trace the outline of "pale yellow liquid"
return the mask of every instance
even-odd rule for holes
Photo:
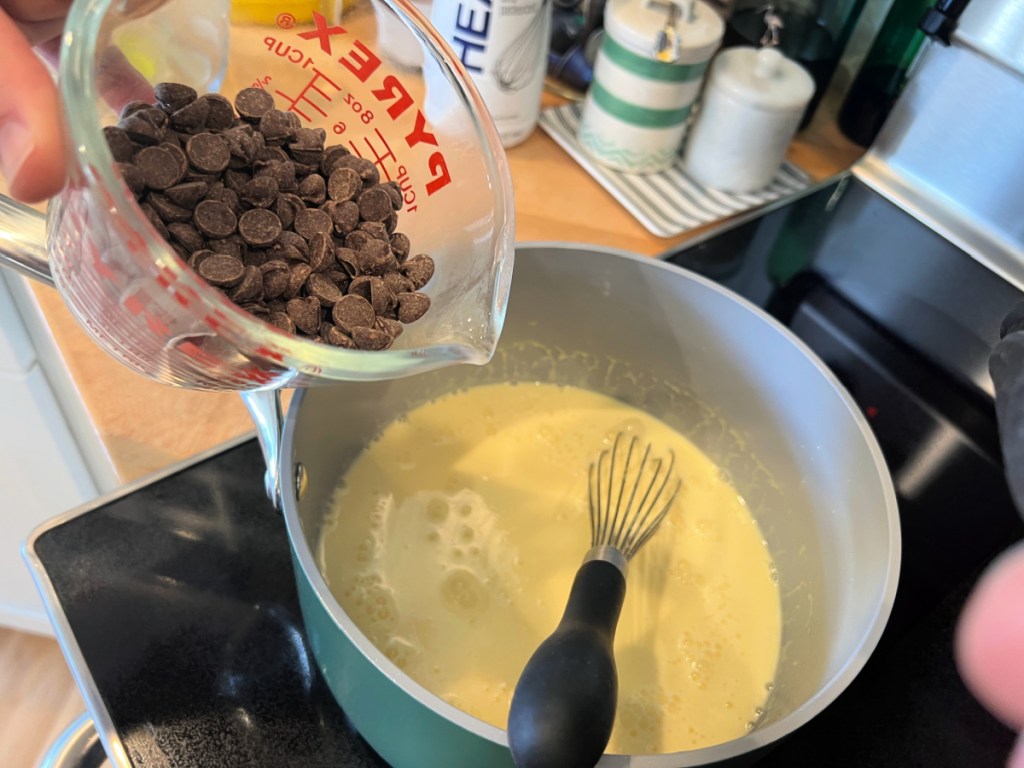
[[[664,453],[674,450],[683,487],[662,527],[628,566],[626,596],[614,643],[620,683],[617,717],[608,751],[633,754],[682,751],[741,737],[760,712],[774,676],[780,648],[781,610],[771,560],[759,529],[744,502],[715,465],[684,437],[645,413],[590,391],[543,384],[498,384],[449,395],[415,409],[385,429],[345,474],[321,546],[321,567],[335,596],[367,637],[411,677],[458,708],[504,729],[512,692],[528,657],[559,622],[575,572],[591,543],[586,484],[588,466],[619,429],[639,435]]]

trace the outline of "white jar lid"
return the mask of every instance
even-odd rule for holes
[[[676,26],[680,43],[680,56],[677,64],[699,63],[710,59],[719,46],[724,34],[724,22],[718,13],[709,5],[701,0],[692,0],[692,19],[690,0],[610,0],[606,7],[604,21],[605,30],[620,43],[638,55],[654,59],[654,47],[659,33],[665,26],[669,12],[669,4],[674,3],[680,10]]]
[[[712,63],[708,87],[719,88],[730,93],[742,102],[767,111],[787,112],[803,110],[813,96],[815,85],[811,76],[802,66],[787,58],[776,48],[756,48],[743,46],[730,48],[721,51]]]

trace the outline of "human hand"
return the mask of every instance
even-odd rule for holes
[[[956,638],[956,654],[961,676],[972,692],[991,713],[1016,730],[1024,729],[1024,592],[1024,545],[1019,545],[999,557],[988,569],[972,593],[961,615]],[[1007,764],[1008,768],[1024,768],[1024,737],[1018,739],[1017,745]]]
[[[61,35],[70,0],[0,0],[0,70],[3,80],[0,90],[0,166],[13,196],[27,202],[37,202],[56,194],[64,184],[66,169],[60,103],[52,76],[36,51],[46,60],[55,64]]]

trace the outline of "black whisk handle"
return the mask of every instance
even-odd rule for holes
[[[591,560],[583,564],[577,572],[564,614],[557,628],[538,648],[525,666],[512,698],[508,726],[509,745],[517,768],[594,768],[608,743],[614,721],[617,701],[617,676],[613,650],[614,636],[625,593],[625,576],[615,564],[601,560]]]

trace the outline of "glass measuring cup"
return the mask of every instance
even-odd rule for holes
[[[514,232],[511,181],[501,144],[483,104],[457,58],[408,0],[346,0],[342,2],[234,2],[219,0],[79,0],[72,7],[63,40],[59,82],[70,142],[70,181],[49,206],[45,231],[50,274],[70,311],[106,352],[154,380],[181,387],[212,390],[264,390],[350,380],[391,379],[459,362],[484,363],[490,358],[502,326],[512,265]],[[337,348],[285,333],[247,313],[192,272],[153,227],[121,179],[101,128],[116,123],[120,108],[132,98],[152,101],[151,86],[162,81],[184,82],[202,93],[220,91],[230,100],[241,87],[260,87],[273,93],[279,109],[297,113],[304,127],[323,127],[329,140],[375,162],[382,179],[399,182],[404,200],[397,227],[411,239],[413,252],[432,255],[437,269],[425,289],[433,304],[425,316],[407,327],[389,350],[372,352]],[[0,238],[0,259],[36,263],[35,275],[45,274],[33,236],[41,230],[29,209],[1,200],[0,223],[9,234]],[[377,42],[380,17],[399,22],[410,33],[403,44],[422,47],[422,66],[415,70],[400,67]]]

